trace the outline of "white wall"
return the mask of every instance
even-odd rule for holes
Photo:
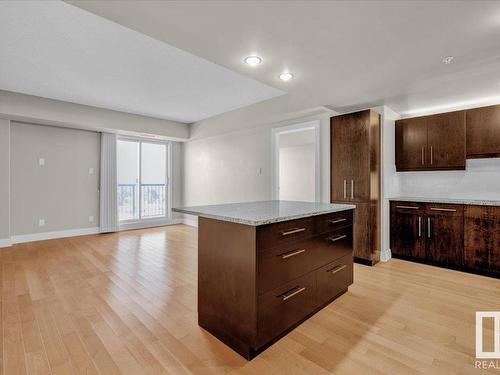
[[[279,200],[308,201],[315,201],[315,146],[313,142],[308,144],[283,147],[279,147]]]
[[[190,141],[182,143],[183,155],[183,205],[187,206],[196,205],[265,200],[272,200],[272,188],[271,177],[272,159],[271,155],[272,145],[271,141],[272,137],[271,130],[274,127],[288,126],[293,124],[315,120],[320,120],[320,161],[321,179],[320,194],[322,202],[329,202],[330,196],[330,155],[329,150],[330,138],[330,117],[333,113],[324,109],[322,114],[258,127]]]
[[[0,119],[0,247],[7,245],[9,241],[10,233],[10,201],[9,197],[10,195],[10,121],[2,119]]]
[[[97,227],[99,223],[99,194],[100,134],[93,132],[13,122],[11,128],[11,236]],[[40,218],[45,220],[45,226],[41,227],[37,224]],[[39,166],[39,158],[45,158],[45,166]],[[89,168],[94,168],[94,173],[89,175]],[[89,222],[89,215],[94,217],[93,222]]]
[[[372,108],[376,111],[381,114],[381,183],[382,187],[381,196],[381,242],[381,260],[385,261],[391,258],[390,245],[390,198],[400,195],[400,191],[399,176],[396,172],[395,159],[395,122],[401,116],[386,106]]]

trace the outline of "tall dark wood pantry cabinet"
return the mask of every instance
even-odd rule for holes
[[[331,117],[331,203],[352,203],[356,205],[356,209],[354,213],[354,260],[358,262],[371,265],[377,262],[380,257],[380,225],[379,221],[380,213],[380,115],[372,110],[366,110],[358,112]]]

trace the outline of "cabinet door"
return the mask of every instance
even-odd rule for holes
[[[463,265],[464,238],[463,237],[464,228],[463,215],[463,205],[426,204],[426,237],[427,241],[426,248],[426,258],[434,262],[458,266]]]
[[[489,262],[489,269],[492,271],[500,272],[500,207],[489,207],[492,226],[491,231],[492,234],[491,239],[491,248]]]
[[[351,144],[351,137],[350,126],[351,122],[349,117],[345,115],[341,116],[336,116],[331,118],[331,200],[341,201],[345,201],[349,200],[348,190],[351,178],[352,164],[352,155],[349,149],[349,145]]]
[[[494,224],[490,214],[489,208],[485,206],[466,206],[464,210],[464,265],[467,267],[480,270],[487,270],[489,266],[489,259],[492,248],[492,232]]]
[[[465,111],[457,111],[453,112],[440,114],[425,117],[427,128],[428,139],[427,146],[427,168],[434,169],[465,169],[466,163],[466,155],[465,146],[466,142],[465,117]]]
[[[425,213],[424,206],[420,204],[408,202],[391,202],[391,225],[390,229],[391,235],[391,252],[398,255],[420,258],[425,258],[425,228],[424,217]]]
[[[368,110],[355,113],[349,115],[350,119],[350,138],[351,142],[349,148],[351,155],[351,178],[348,182],[349,189],[348,193],[351,201],[356,202],[367,202],[370,198],[370,119],[371,112]]]
[[[466,152],[468,158],[495,157],[500,157],[500,105],[472,109],[466,111]]]
[[[396,168],[398,171],[419,170],[424,169],[426,166],[427,129],[425,121],[423,118],[413,118],[413,119],[396,120],[395,138],[396,154]]]

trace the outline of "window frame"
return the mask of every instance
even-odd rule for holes
[[[172,142],[170,141],[151,138],[147,138],[130,136],[123,136],[121,135],[117,137],[117,142],[122,141],[136,142],[139,143],[139,161],[138,159],[139,167],[139,195],[138,204],[139,218],[135,219],[121,220],[118,218],[120,229],[125,229],[132,228],[137,225],[141,226],[149,224],[153,225],[167,222],[172,220],[172,186],[171,182],[172,166]],[[140,187],[142,183],[142,143],[149,143],[165,145],[166,147],[166,164],[165,162],[166,170],[166,192],[167,196],[165,202],[165,215],[160,217],[155,217],[141,218],[141,213],[142,195]],[[117,189],[118,187],[118,180],[117,182]]]

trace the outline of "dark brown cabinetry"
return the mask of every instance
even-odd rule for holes
[[[463,235],[464,231],[463,214],[463,205],[426,204],[426,222],[427,226],[426,231],[426,259],[437,263],[460,266],[463,264]]]
[[[250,359],[320,309],[346,291],[353,280],[353,210],[348,210],[329,214],[259,226],[246,225],[200,217],[198,231],[198,274],[198,321],[200,325],[246,358]]]
[[[467,158],[500,157],[500,105],[491,106],[472,109],[466,111],[466,116]]]
[[[466,161],[466,120],[465,110],[453,112],[400,120],[396,121],[396,167],[398,171],[465,169]]]
[[[379,260],[380,252],[379,230],[380,162],[380,115],[370,110],[336,116],[331,118],[331,203],[343,203],[350,202],[356,204],[356,208],[354,219],[354,260],[371,265]]]
[[[472,272],[500,277],[500,207],[452,204],[421,203],[401,201],[391,201],[391,250],[394,256],[450,267]]]
[[[465,233],[464,260],[465,266],[469,268],[486,270],[494,272],[500,272],[500,207],[486,206],[466,206],[464,218]]]
[[[403,202],[393,202],[391,208],[391,246],[392,252],[404,256],[425,259],[425,240],[426,236],[425,225],[425,208],[424,204]]]

